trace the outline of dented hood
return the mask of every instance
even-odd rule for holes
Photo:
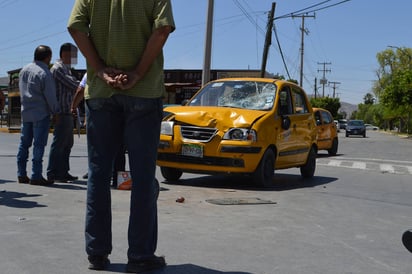
[[[245,109],[218,107],[209,107],[201,106],[203,107],[185,106],[179,106],[175,107],[168,107],[163,111],[170,113],[166,118],[168,120],[172,120],[194,126],[205,127],[227,128],[232,127],[238,127],[247,128],[251,126],[256,120],[265,115],[268,111],[261,111]]]

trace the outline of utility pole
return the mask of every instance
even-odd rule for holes
[[[324,97],[325,87],[325,86],[327,82],[327,78],[326,80],[325,73],[327,72],[331,72],[331,70],[330,69],[326,69],[326,65],[331,65],[331,62],[326,62],[320,63],[318,62],[319,65],[323,65],[323,69],[322,70],[318,70],[318,72],[322,71],[323,72],[323,76],[321,80],[320,81],[320,85],[321,83],[323,87],[322,88],[322,97]]]
[[[335,98],[335,94],[336,86],[337,84],[341,84],[342,83],[338,82],[331,81],[328,83],[334,85],[332,86],[333,90],[333,97],[331,98]]]
[[[300,31],[301,29],[301,46],[300,51],[301,55],[300,64],[300,85],[302,88],[303,84],[303,65],[304,47],[304,34],[308,34],[309,32],[305,27],[304,22],[305,24],[305,18],[315,18],[315,14],[311,15],[305,14],[307,15],[300,15],[298,16],[292,15],[292,18],[299,17],[301,17],[302,21]]]
[[[262,78],[265,77],[266,69],[267,59],[269,48],[271,44],[272,36],[272,32],[274,17],[274,15],[276,4],[274,1],[272,4],[272,7],[269,15],[268,16],[268,21],[266,33],[265,43],[263,53],[261,69],[260,75]]]
[[[208,0],[207,22],[206,32],[205,45],[204,62],[202,74],[202,86],[206,84],[206,83],[210,81],[210,77],[211,57],[212,35],[213,23],[213,21],[214,0]]]
[[[314,97],[316,100],[317,96],[317,79],[315,76],[314,87]]]

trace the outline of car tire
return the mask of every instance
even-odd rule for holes
[[[273,150],[269,149],[267,149],[264,154],[258,166],[253,174],[253,179],[254,183],[260,186],[265,187],[270,187],[273,183],[273,177],[275,169],[274,167],[275,163],[275,154]]]
[[[301,176],[304,178],[309,178],[313,177],[314,174],[316,169],[316,155],[315,148],[313,147],[311,147],[307,158],[306,164],[300,167]]]
[[[328,151],[329,156],[335,156],[337,154],[338,148],[338,140],[336,137],[334,140],[333,138],[332,145],[332,146]]]
[[[173,168],[167,167],[161,167],[161,173],[164,178],[168,181],[175,181],[179,180],[183,173],[181,170]]]

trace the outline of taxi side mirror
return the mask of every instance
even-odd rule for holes
[[[291,120],[290,120],[289,116],[282,116],[282,120],[281,125],[282,129],[287,130],[289,129],[291,124]]]

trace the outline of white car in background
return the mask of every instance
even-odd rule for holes
[[[365,124],[366,131],[367,130],[371,130],[375,131],[379,130],[379,127],[369,124]]]

